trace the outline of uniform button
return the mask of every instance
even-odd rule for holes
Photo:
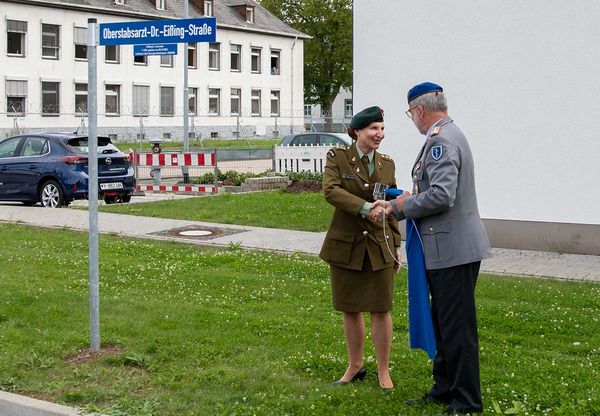
[[[361,215],[361,216],[364,220],[366,217],[365,215]]]
[[[364,187],[368,188],[370,186],[368,185],[370,184],[366,183],[365,182]]]
[[[364,230],[366,231],[363,231],[363,235],[368,235],[368,231]]]
[[[429,227],[429,231],[432,232],[434,231],[433,227]]]

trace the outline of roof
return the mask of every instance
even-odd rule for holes
[[[213,0],[213,8],[218,27],[229,29],[256,32],[289,37],[308,38],[311,37],[289,26],[253,0]],[[167,10],[157,10],[150,0],[126,0],[125,5],[114,4],[114,0],[7,0],[0,3],[7,2],[25,4],[33,6],[59,8],[124,16],[132,18],[149,19],[179,19],[184,18],[184,2],[180,0],[167,0]],[[255,7],[255,23],[248,23],[233,7],[247,4]],[[203,11],[198,10],[190,1],[188,9],[188,18],[203,18]]]

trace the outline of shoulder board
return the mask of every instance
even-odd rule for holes
[[[436,126],[431,133],[430,136],[431,137],[438,135],[440,133],[441,129],[442,126]]]
[[[348,147],[333,147],[335,148],[331,148],[327,153],[327,157],[335,157],[337,152],[344,152],[348,150]]]
[[[382,159],[390,161],[393,161],[392,157],[389,156],[389,155],[381,153],[378,154],[380,155]]]

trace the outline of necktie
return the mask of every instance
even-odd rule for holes
[[[364,169],[367,176],[370,176],[369,167],[369,160],[367,155],[363,155],[363,156],[361,159],[363,166]]]

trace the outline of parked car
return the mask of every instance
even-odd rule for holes
[[[313,132],[309,132],[307,133],[289,134],[283,137],[281,145],[314,146],[320,145],[323,146],[348,146],[352,143],[352,139],[347,134],[335,133]]]
[[[0,141],[0,201],[19,201],[28,206],[40,202],[42,206],[54,208],[67,205],[75,199],[86,199],[88,195],[88,136],[69,133],[33,133],[11,137]],[[134,191],[136,183],[133,169],[126,154],[122,152],[106,137],[98,137],[98,163],[99,195],[106,203],[129,202]]]

